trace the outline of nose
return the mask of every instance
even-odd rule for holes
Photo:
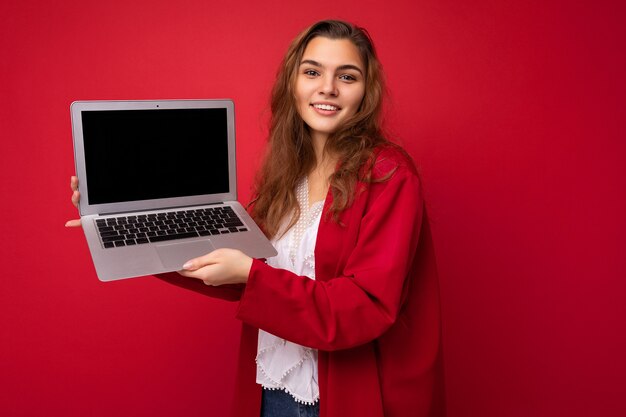
[[[338,95],[338,92],[336,84],[336,79],[332,76],[326,76],[328,77],[323,77],[321,87],[320,85],[319,92],[321,95],[336,96]]]

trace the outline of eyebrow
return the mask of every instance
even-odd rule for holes
[[[358,71],[362,76],[363,74],[362,70],[361,70],[358,66],[350,64],[345,64],[347,65],[342,65],[338,67],[337,66],[337,70],[345,70],[350,69]],[[323,67],[323,65],[318,62],[313,60],[308,59],[306,60],[301,61],[300,66],[301,66],[305,64],[309,64],[318,67]]]

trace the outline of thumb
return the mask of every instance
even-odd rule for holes
[[[194,271],[210,264],[215,263],[213,257],[211,253],[205,255],[200,257],[194,258],[188,261],[183,265],[183,270]]]
[[[81,220],[79,219],[73,219],[75,220],[70,220],[65,223],[65,227],[80,227],[81,225]]]

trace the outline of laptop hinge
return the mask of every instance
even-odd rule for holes
[[[104,216],[127,215],[131,215],[136,212],[145,212],[152,211],[156,212],[165,211],[169,211],[181,209],[185,209],[191,207],[198,206],[198,203],[193,205],[183,206],[174,206],[165,208],[157,209],[147,209],[131,211],[113,212],[100,213],[94,214],[99,217]],[[224,202],[216,202],[212,203],[201,204],[200,206],[208,206],[224,204]]]

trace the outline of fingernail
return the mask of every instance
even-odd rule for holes
[[[191,261],[186,262],[183,266],[183,269],[191,269],[193,265]]]

